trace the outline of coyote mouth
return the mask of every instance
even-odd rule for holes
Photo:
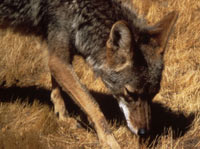
[[[128,128],[132,131],[131,132],[137,135],[138,134],[138,130],[132,125],[130,118],[130,114],[128,106],[126,105],[123,98],[119,101],[119,106],[124,114],[127,124]]]

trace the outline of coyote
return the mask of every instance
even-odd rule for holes
[[[17,28],[22,26],[31,29],[29,30],[37,29],[43,39],[47,42],[49,54],[49,66],[52,78],[52,86],[51,99],[54,104],[55,113],[58,113],[60,119],[64,120],[66,116],[66,110],[63,98],[60,93],[60,89],[68,93],[77,104],[85,111],[89,118],[94,124],[99,140],[102,146],[114,149],[120,148],[108,126],[107,122],[98,105],[85,87],[80,82],[71,64],[74,54],[81,55],[93,70],[96,76],[100,77],[105,85],[116,99],[125,117],[129,129],[134,133],[140,136],[145,136],[150,128],[151,112],[151,101],[158,92],[160,88],[160,84],[163,67],[163,55],[166,44],[171,31],[177,17],[177,12],[174,11],[165,16],[162,20],[152,26],[147,25],[143,19],[138,18],[129,1],[115,0],[3,0],[0,4],[0,23],[12,28]]]

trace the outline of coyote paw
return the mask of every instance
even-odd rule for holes
[[[69,124],[67,125],[71,128],[69,129],[76,129],[81,127],[81,126],[75,118],[72,118],[67,115],[61,115],[60,117],[59,113],[56,113],[56,116],[57,114],[59,118],[59,122],[60,120],[62,124]]]
[[[120,145],[118,143],[115,139],[113,135],[107,135],[107,136],[100,139],[100,144],[101,142],[102,149],[121,149]]]
[[[77,121],[76,119],[68,117],[66,121],[68,121],[66,122],[70,124],[70,129],[76,129],[80,127],[80,125]]]

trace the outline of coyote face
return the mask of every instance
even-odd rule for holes
[[[153,98],[158,92],[160,88],[160,83],[162,74],[163,66],[163,55],[165,47],[172,25],[171,20],[175,18],[173,13],[171,13],[158,23],[152,27],[147,28],[136,32],[129,26],[127,22],[123,21],[118,21],[113,25],[108,39],[106,45],[106,54],[107,58],[105,66],[103,72],[102,79],[106,85],[111,91],[115,98],[118,100],[119,106],[124,114],[129,128],[132,132],[138,135],[142,136],[146,135],[148,131],[150,126],[151,116],[151,102]]]
[[[126,98],[121,98],[120,102],[119,100],[119,105],[125,116],[128,128],[135,134],[142,136],[146,135],[150,127],[151,113],[151,109],[150,105],[147,101],[140,98],[139,98],[135,100],[130,98],[128,98],[132,100],[133,101],[128,101],[124,100],[128,97],[124,97]]]

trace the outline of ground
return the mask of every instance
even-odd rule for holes
[[[153,24],[168,13],[174,10],[178,11],[179,16],[169,41],[167,47],[164,57],[165,61],[165,67],[162,78],[160,91],[153,100],[152,123],[152,136],[144,141],[140,140],[127,129],[123,116],[119,110],[115,100],[110,96],[99,78],[95,78],[89,68],[80,57],[76,56],[73,62],[73,65],[82,82],[89,88],[99,103],[109,122],[115,136],[120,145],[125,149],[144,148],[169,149],[196,149],[200,148],[200,14],[200,1],[196,0],[184,0],[180,1],[168,0],[164,1],[160,0],[133,0],[134,7],[139,14],[149,21],[148,24]],[[96,133],[92,127],[87,121],[86,117],[72,101],[65,95],[69,112],[69,116],[66,122],[59,121],[53,112],[53,107],[49,99],[51,85],[49,71],[47,66],[48,54],[46,50],[46,45],[38,37],[30,36],[25,36],[8,29],[2,28],[0,31],[0,126],[0,149],[23,148],[31,149],[46,148],[100,148]],[[74,117],[79,123],[75,125],[73,119]],[[107,106],[103,106],[105,101]]]

